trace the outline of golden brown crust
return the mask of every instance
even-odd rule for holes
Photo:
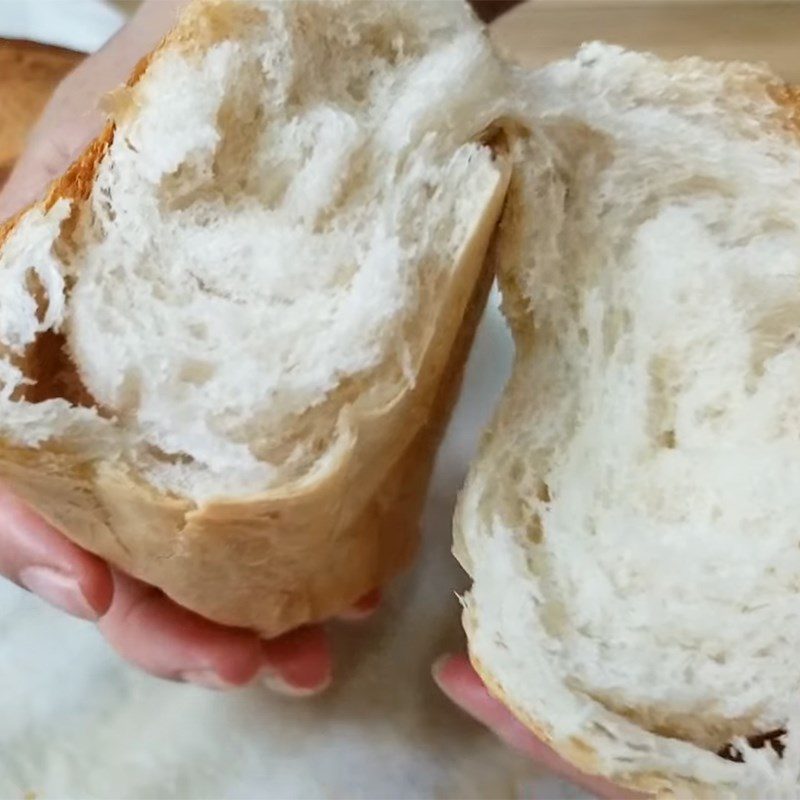
[[[319,472],[259,496],[214,502],[201,506],[158,492],[121,462],[93,462],[69,452],[58,452],[58,442],[48,442],[36,451],[0,442],[0,477],[46,519],[75,542],[131,574],[159,588],[182,605],[220,623],[251,628],[269,636],[335,615],[363,594],[384,583],[409,563],[416,547],[420,514],[435,452],[456,397],[464,364],[493,276],[485,254],[501,208],[510,172],[502,156],[495,192],[464,251],[451,286],[445,288],[440,317],[430,325],[434,335],[423,356],[416,382],[383,409],[360,414],[354,410],[339,444]],[[111,124],[51,188],[43,205],[47,209],[61,197],[83,202],[90,194],[97,167],[113,141],[114,129]],[[227,29],[213,13],[197,15],[199,9],[215,9],[213,0],[197,0],[161,46],[197,47],[197,36],[225,37]],[[127,85],[136,84],[153,55],[141,61]],[[16,223],[14,219],[0,230],[0,245]]]
[[[795,134],[800,134],[800,86],[794,86],[783,84],[771,87],[769,91],[771,97],[787,114],[787,125]]]

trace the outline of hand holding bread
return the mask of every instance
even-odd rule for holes
[[[219,689],[240,686],[260,678],[272,688],[295,695],[318,691],[329,683],[332,669],[331,656],[324,630],[316,625],[268,641],[249,631],[218,625],[180,607],[153,587],[130,577],[73,543],[5,488],[0,494],[0,573],[74,616],[98,622],[102,633],[124,658],[153,674]],[[159,1],[144,4],[132,21],[98,53],[86,59],[75,72],[68,76],[48,105],[12,175],[0,193],[0,218],[7,218],[32,201],[54,180],[102,129],[104,119],[98,108],[98,99],[124,81],[141,57],[169,31],[181,3]],[[378,607],[379,592],[369,592],[340,616],[349,620],[363,620]]]
[[[456,515],[456,553],[473,580],[463,611],[472,661],[493,694],[574,768],[664,797],[796,796],[800,782],[797,736],[798,509],[794,484],[800,472],[797,406],[800,172],[797,93],[762,68],[687,60],[671,63],[604,45],[588,45],[574,58],[529,74],[499,61],[471,13],[461,3],[241,2],[197,0],[109,103],[111,122],[40,202],[10,221],[0,232],[0,477],[50,525],[45,538],[90,573],[114,565],[114,596],[134,596],[133,611],[166,602],[176,630],[236,630],[252,643],[338,615],[410,563],[429,472],[495,267],[517,348],[514,373],[472,469]],[[478,687],[474,673],[438,673],[458,702]],[[494,703],[486,721],[528,744]],[[111,592],[101,581],[84,598],[90,611]]]

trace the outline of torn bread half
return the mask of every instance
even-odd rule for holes
[[[447,418],[469,343],[492,276],[485,256],[507,186],[508,159],[486,133],[505,75],[467,4],[431,2],[196,0],[186,8],[174,30],[115,97],[108,129],[39,203],[0,230],[0,478],[70,539],[212,620],[273,635],[338,612],[405,566],[414,550],[419,512],[436,444]]]
[[[536,73],[518,76],[516,103],[529,132],[515,144],[516,160],[500,242],[498,270],[517,351],[513,373],[460,500],[456,520],[456,553],[474,580],[463,611],[472,661],[491,688],[527,725],[576,766],[628,787],[677,798],[800,797],[800,123],[800,97],[764,68],[689,59],[671,62],[597,43]]]

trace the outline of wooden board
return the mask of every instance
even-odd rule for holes
[[[64,76],[84,57],[68,50],[27,42],[0,39],[0,184],[4,181],[15,159],[23,147],[28,132],[33,125],[54,89]]]
[[[787,80],[800,83],[800,2],[694,0],[530,0],[499,18],[492,27],[495,40],[521,63],[532,66],[572,54],[582,42],[599,39],[638,49],[650,50],[669,58],[694,54],[713,59],[765,61]]]

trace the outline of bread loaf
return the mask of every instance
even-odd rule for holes
[[[455,550],[474,581],[463,611],[472,659],[487,682],[518,716],[575,765],[626,786],[674,797],[797,797],[800,793],[800,396],[800,138],[798,96],[765,68],[688,59],[670,63],[610,46],[587,45],[576,57],[518,77],[517,114],[527,133],[515,144],[515,165],[498,257],[505,310],[517,344],[514,371],[459,502]]]
[[[491,142],[492,102],[506,77],[466,4],[429,2],[195,0],[169,36],[113,98],[109,127],[40,202],[0,229],[0,477],[69,538],[212,620],[273,635],[338,612],[405,566],[414,550],[418,516],[436,443],[448,415],[468,345],[491,278],[484,256],[503,200],[509,169],[500,144]]]

